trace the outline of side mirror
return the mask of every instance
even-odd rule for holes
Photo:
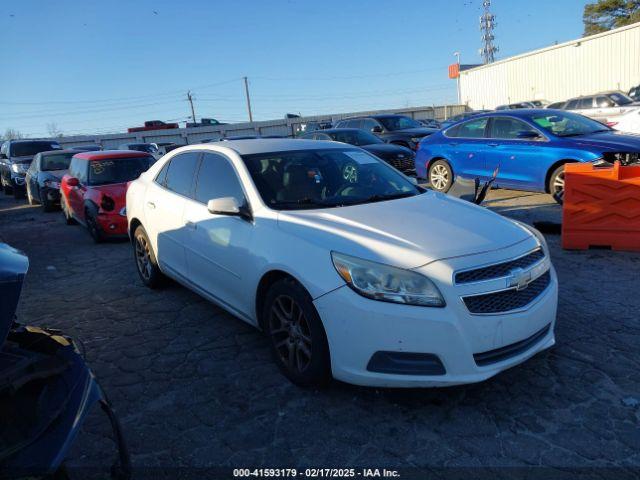
[[[539,133],[533,131],[523,130],[524,131],[520,131],[517,133],[517,137],[521,139],[535,139],[540,138],[540,134],[537,134]]]
[[[68,178],[67,178],[66,182],[69,187],[75,187],[79,186],[79,182],[78,178],[74,177],[70,177]]]
[[[207,206],[208,211],[212,214],[231,216],[237,216],[247,220],[251,220],[252,216],[246,205],[241,205],[235,197],[222,197],[220,198],[212,199],[208,201]]]
[[[382,133],[383,131],[382,127],[378,125],[375,126],[371,128],[371,132],[375,134],[378,133]]]

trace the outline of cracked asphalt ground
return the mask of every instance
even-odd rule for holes
[[[130,245],[126,242],[94,245],[86,231],[78,226],[65,226],[60,212],[48,214],[3,195],[0,199],[0,240],[26,251],[31,263],[17,316],[22,323],[60,328],[83,344],[88,362],[118,411],[135,467],[195,467],[302,466],[321,467],[374,466],[398,468],[423,467],[528,467],[578,468],[582,474],[606,476],[609,467],[619,467],[614,478],[640,477],[640,254],[603,251],[565,252],[559,247],[559,236],[546,236],[561,283],[556,347],[481,384],[443,389],[403,390],[360,388],[335,382],[325,391],[300,390],[284,379],[270,358],[267,342],[261,333],[175,283],[157,292],[143,288],[136,273]],[[545,195],[494,190],[486,205],[502,214],[531,223],[536,220],[560,220],[560,209]],[[107,423],[98,412],[86,422],[68,464],[107,470],[113,458]]]

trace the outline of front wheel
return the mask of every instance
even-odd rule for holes
[[[88,208],[85,212],[85,221],[89,232],[91,236],[95,243],[100,243],[104,240],[104,236],[99,226],[95,217]]]
[[[549,193],[553,196],[556,201],[563,196],[565,183],[564,165],[561,165],[554,170],[549,178],[549,183],[548,187]]]
[[[263,314],[265,330],[270,340],[272,354],[279,368],[286,377],[295,384],[304,387],[323,387],[331,380],[330,357],[328,343],[322,322],[307,291],[298,283],[288,278],[276,282],[269,290],[265,300]]]
[[[434,190],[445,193],[450,189],[453,181],[453,173],[449,164],[443,160],[437,160],[429,168],[428,178],[431,186]]]

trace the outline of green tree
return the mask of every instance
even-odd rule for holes
[[[640,22],[640,0],[597,0],[596,2],[585,5],[583,14],[584,32],[585,36],[596,34],[627,25]]]

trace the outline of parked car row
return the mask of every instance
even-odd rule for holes
[[[59,199],[66,222],[83,224],[97,243],[108,237],[130,237],[133,247],[135,264],[142,282],[153,289],[161,285],[164,277],[170,277],[267,333],[276,364],[292,382],[307,386],[324,384],[332,377],[355,384],[386,386],[439,386],[481,381],[520,363],[553,345],[558,285],[543,237],[535,230],[477,206],[422,188],[378,156],[414,153],[405,147],[386,143],[362,130],[337,128],[310,135],[327,135],[330,139],[248,139],[184,146],[161,157],[157,162],[151,153],[125,150],[80,152],[60,149],[37,153],[28,170],[27,193],[31,202],[43,201],[51,208]],[[332,140],[350,134],[352,144]]]

